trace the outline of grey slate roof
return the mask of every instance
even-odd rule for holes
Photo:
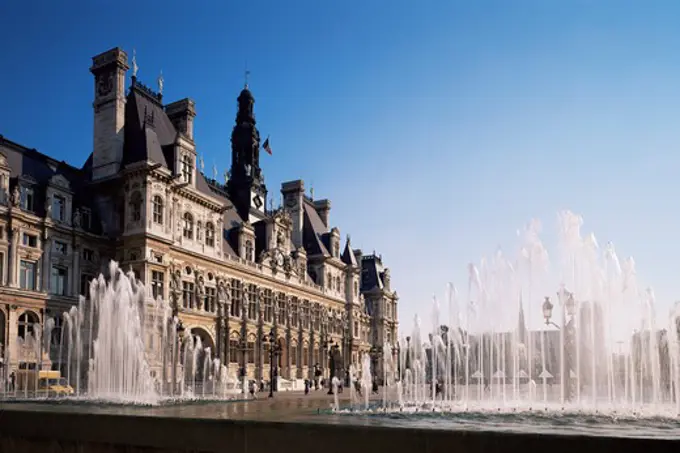
[[[173,163],[172,146],[177,138],[177,132],[164,110],[160,101],[150,94],[139,85],[133,83],[128,94],[125,115],[123,166],[133,163],[143,161],[152,161],[174,170],[168,166],[168,162]]]
[[[341,259],[344,263],[350,266],[358,267],[358,265],[354,252],[351,248],[350,240],[348,236],[346,243],[345,248],[342,254]]]
[[[46,193],[45,189],[51,178],[57,175],[61,175],[68,180],[73,194],[75,208],[86,207],[91,209],[94,214],[90,193],[84,189],[87,180],[85,172],[70,165],[63,161],[58,161],[34,149],[30,149],[0,136],[0,151],[5,155],[10,171],[10,194],[20,178],[35,183],[38,188],[35,193],[36,198],[34,207],[36,215],[45,216],[45,201]],[[99,232],[99,222],[92,218],[93,232]]]
[[[362,269],[361,286],[361,292],[377,289],[384,289],[384,284],[383,280],[384,272],[384,268],[380,257],[374,254],[362,257],[361,265]]]
[[[308,255],[314,255],[331,256],[323,240],[323,235],[327,233],[327,229],[311,202],[305,198],[303,204],[304,212],[303,243]]]

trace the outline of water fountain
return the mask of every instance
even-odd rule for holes
[[[109,264],[109,281],[102,275],[91,281],[88,298],[81,296],[78,304],[62,315],[62,327],[57,347],[56,363],[67,383],[73,387],[75,398],[121,403],[156,404],[163,400],[200,397],[214,399],[229,397],[232,393],[227,385],[228,375],[226,368],[217,358],[213,360],[210,348],[203,348],[199,337],[180,337],[178,317],[172,317],[172,307],[160,298],[148,305],[144,286],[135,277],[133,272],[123,273],[115,262]],[[50,356],[55,318],[46,318],[43,331],[27,335],[19,350],[32,351],[36,359],[45,352]],[[34,394],[33,389],[37,388],[38,373],[34,373],[36,381],[35,386],[24,385],[24,395],[16,395],[16,389],[12,396],[26,398]],[[156,347],[149,347],[144,340],[152,336]],[[151,369],[154,362],[160,373],[155,376]]]
[[[468,266],[467,292],[461,296],[453,285],[449,285],[444,310],[435,299],[432,306],[431,325],[426,327],[419,318],[415,320],[413,331],[398,344],[398,354],[385,353],[382,362],[387,384],[397,390],[384,397],[384,410],[402,412],[417,411],[456,412],[475,411],[501,413],[534,412],[625,414],[632,416],[677,417],[680,413],[680,303],[667,313],[660,313],[652,290],[639,288],[633,259],[620,261],[612,243],[600,248],[593,234],[581,237],[582,218],[566,210],[559,215],[559,258],[550,264],[547,251],[539,237],[540,225],[533,221],[524,232],[517,258],[509,258],[499,251],[490,259]]]

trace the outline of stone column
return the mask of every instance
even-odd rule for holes
[[[293,377],[291,373],[292,364],[291,349],[292,336],[290,318],[290,310],[287,310],[287,312],[283,321],[282,328],[284,328],[286,333],[286,345],[287,351],[286,355],[287,359],[287,371],[288,379],[292,379]],[[298,342],[298,351],[301,345]],[[296,359],[297,362],[297,356]]]
[[[260,289],[257,293],[258,321],[258,337],[256,341],[256,345],[258,352],[257,356],[256,374],[258,381],[258,385],[263,380],[264,374],[264,344],[263,339],[265,334],[264,329],[264,291]]]
[[[52,245],[53,241],[52,237],[46,234],[43,240],[42,269],[42,277],[40,280],[39,289],[45,292],[49,292],[49,279],[51,274],[50,270],[50,266],[52,254]]]
[[[18,245],[20,240],[19,233],[19,228],[15,226],[11,229],[10,249],[8,255],[8,286],[13,287],[18,287],[18,271],[19,267],[18,258]]]
[[[80,244],[74,243],[73,248],[73,261],[71,274],[71,288],[69,292],[76,297],[80,295],[79,279],[80,271],[80,252],[81,248]],[[87,293],[82,296],[88,297]]]

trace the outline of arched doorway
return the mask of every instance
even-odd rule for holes
[[[18,319],[18,329],[17,333],[18,353],[19,369],[35,369],[38,359],[38,352],[41,346],[36,342],[40,341],[40,323],[39,316],[34,312],[27,310],[20,315]]]
[[[195,363],[196,369],[192,370],[195,375],[196,382],[202,384],[205,376],[207,378],[211,376],[213,372],[213,365],[212,360],[215,356],[215,343],[208,331],[201,327],[195,327],[190,329],[191,340],[192,349],[196,355],[196,359]],[[196,350],[194,349],[200,346],[200,350]]]

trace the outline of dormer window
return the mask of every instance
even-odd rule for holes
[[[142,200],[140,192],[134,192],[130,199],[130,217],[131,221],[135,222],[139,222],[141,220],[141,216]]]
[[[188,212],[184,214],[183,219],[184,224],[183,229],[183,237],[187,239],[193,239],[193,231],[194,227],[193,216],[189,213]]]
[[[188,183],[192,183],[193,167],[192,157],[188,154],[184,154],[181,158],[181,171],[184,182]]]
[[[253,261],[254,249],[252,241],[248,240],[245,243],[245,254],[244,258],[249,261]]]
[[[34,189],[31,187],[22,186],[20,193],[21,196],[20,201],[21,205],[21,209],[28,211],[34,211],[35,202],[35,198]]]
[[[214,225],[212,222],[208,222],[207,224],[206,222],[205,237],[205,242],[207,246],[214,247],[215,243],[215,230]]]
[[[65,221],[65,215],[66,201],[64,197],[60,195],[54,195],[52,198],[52,219],[59,221]]]

